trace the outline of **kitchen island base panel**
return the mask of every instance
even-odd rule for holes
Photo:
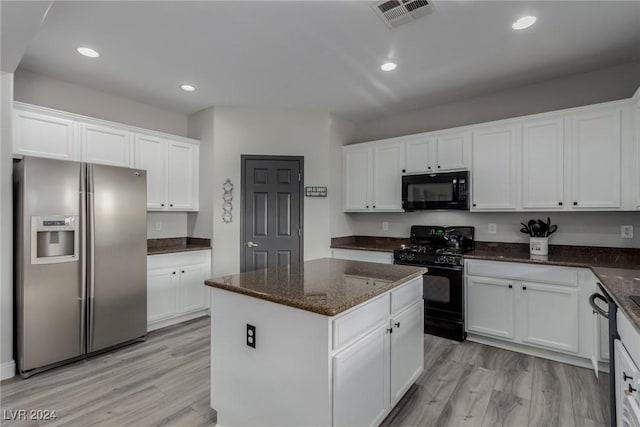
[[[235,293],[214,288],[212,298],[213,306],[211,318],[211,407],[218,412],[218,426],[245,426],[268,425],[288,426],[315,425],[331,425],[331,390],[332,384],[329,353],[331,335],[328,318],[318,314]],[[254,349],[246,344],[247,324],[256,326]]]
[[[417,277],[335,316],[328,316],[219,288],[212,288],[211,333],[211,407],[217,411],[219,426],[252,426],[257,425],[290,426],[313,425],[331,426],[380,424],[424,370],[423,324],[423,304],[421,291],[410,302],[402,297],[417,287],[422,291],[422,277]],[[255,327],[254,348],[248,345],[248,325]]]

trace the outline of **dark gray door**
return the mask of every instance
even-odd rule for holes
[[[295,263],[302,261],[302,193],[303,157],[242,156],[243,179],[242,184],[242,200],[241,267],[242,271],[248,271]]]

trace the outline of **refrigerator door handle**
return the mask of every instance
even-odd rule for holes
[[[95,215],[93,169],[91,165],[87,165],[87,191],[88,207],[87,211],[88,231],[87,237],[88,253],[87,263],[88,267],[88,334],[87,353],[91,352],[93,348],[94,316],[95,270]]]
[[[80,170],[80,228],[81,262],[80,295],[79,301],[80,305],[80,353],[86,353],[86,315],[87,309],[86,305],[87,279],[87,245],[86,241],[87,235],[87,220],[86,215],[87,195],[86,188],[87,184],[86,179],[86,167],[82,166]]]

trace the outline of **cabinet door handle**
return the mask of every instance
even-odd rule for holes
[[[374,210],[376,207],[376,205],[373,205]]]
[[[563,202],[558,202],[558,206],[563,206]]]
[[[473,207],[476,207],[476,203],[473,203]]]
[[[629,384],[628,387],[628,392],[631,393],[638,391],[636,390],[638,389],[633,388],[631,384]]]
[[[406,173],[406,169],[402,169],[402,172],[405,173]]]
[[[631,380],[634,377],[628,376],[623,370],[623,381]]]
[[[396,322],[395,324],[394,322],[394,326],[398,328],[400,327],[400,322]]]
[[[181,270],[181,273],[184,274],[185,272],[185,270]]]
[[[441,168],[440,164],[439,166],[438,164],[437,168]]]
[[[369,205],[366,205],[367,210],[369,207]]]
[[[526,286],[522,286],[522,290],[525,291],[527,290],[527,287]]]
[[[573,202],[573,205],[576,206],[578,205],[578,202]]]
[[[428,166],[429,171],[431,168],[431,166]]]
[[[173,271],[172,274],[175,275],[176,273],[177,272]]]
[[[163,203],[162,202],[161,207],[164,207],[166,205]]]
[[[173,204],[168,205],[171,207],[173,207]]]
[[[387,333],[391,334],[393,331],[393,329],[392,328],[388,328],[387,331]]]
[[[513,285],[509,284],[508,287],[510,289],[514,288],[513,287]]]

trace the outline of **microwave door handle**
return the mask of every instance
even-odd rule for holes
[[[452,182],[452,189],[453,187],[452,196],[452,202],[455,202],[459,200],[459,180],[454,178]]]

